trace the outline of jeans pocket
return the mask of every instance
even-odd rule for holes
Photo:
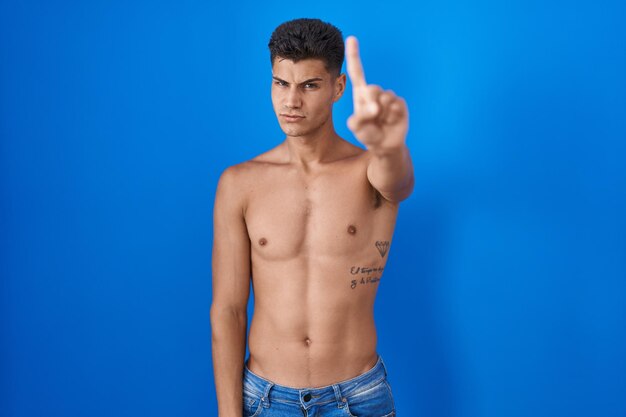
[[[365,387],[361,390],[357,390],[352,392],[346,396],[346,410],[348,415],[352,417],[388,417],[395,416],[395,407],[393,398],[390,387],[385,378],[373,386]]]
[[[262,395],[255,392],[250,391],[244,388],[243,393],[243,417],[257,417],[261,412],[263,408],[263,404]]]

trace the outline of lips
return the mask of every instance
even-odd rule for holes
[[[297,122],[303,119],[304,117],[305,116],[295,115],[281,114],[281,115],[285,121],[290,122]]]

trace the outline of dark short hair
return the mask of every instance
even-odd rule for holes
[[[344,61],[345,51],[344,41],[341,31],[330,23],[324,22],[319,19],[305,18],[298,18],[280,24],[272,34],[268,45],[270,52],[270,60],[272,65],[277,57],[285,58],[297,62],[302,59],[315,58],[323,60],[327,71],[338,76]]]

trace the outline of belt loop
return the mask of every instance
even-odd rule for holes
[[[264,390],[263,398],[262,396],[261,401],[262,405],[266,408],[270,408],[269,392],[272,387],[273,387],[274,383],[269,381]]]
[[[346,402],[342,395],[342,393],[338,384],[333,384],[332,387],[334,391],[337,403],[338,408],[344,408],[346,404]]]

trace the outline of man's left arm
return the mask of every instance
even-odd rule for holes
[[[358,42],[354,36],[349,36],[346,41],[347,70],[353,87],[354,113],[348,120],[348,126],[354,134],[357,139],[367,147],[369,155],[369,164],[367,170],[367,176],[372,186],[378,190],[385,199],[396,202],[406,199],[412,192],[414,185],[413,167],[409,151],[406,145],[406,138],[408,130],[408,108],[404,99],[397,96],[392,90],[383,90],[378,85],[367,85],[358,49]]]
[[[400,147],[392,149],[368,150],[371,154],[367,171],[367,177],[372,186],[378,190],[384,198],[390,201],[399,202],[407,198],[412,193],[414,186],[414,179],[413,168],[409,150],[405,144]]]

